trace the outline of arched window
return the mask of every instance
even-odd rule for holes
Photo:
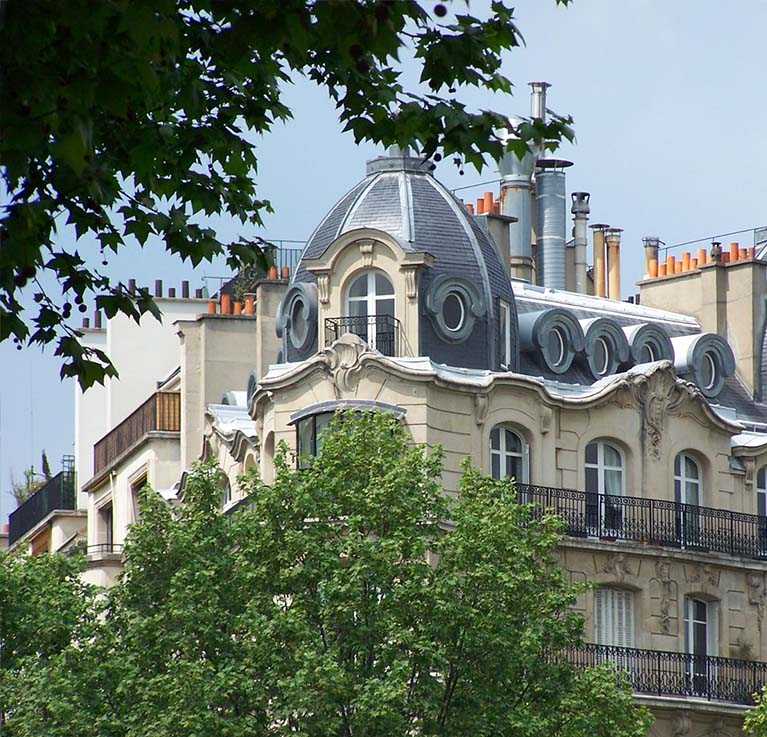
[[[623,528],[623,509],[622,502],[616,498],[624,495],[624,466],[622,454],[618,448],[606,441],[598,440],[587,444],[585,452],[586,530],[587,534],[598,537],[621,538]]]
[[[490,432],[490,450],[491,474],[494,479],[513,478],[520,483],[529,483],[529,453],[527,445],[518,433],[504,425],[496,425]]]
[[[634,606],[633,593],[627,590],[608,587],[598,588],[595,594],[594,619],[596,640],[598,644],[617,647],[634,647]]]
[[[624,467],[622,453],[614,446],[602,440],[589,443],[586,448],[585,455],[585,480],[586,492],[599,494],[624,495]]]
[[[702,497],[702,477],[699,464],[690,454],[683,452],[676,455],[674,466],[674,475],[675,497],[677,502],[692,505],[700,505]]]
[[[758,470],[756,478],[757,496],[757,512],[759,516],[767,517],[767,466],[763,466]]]
[[[395,355],[395,308],[394,289],[388,277],[382,271],[370,270],[355,278],[349,288],[346,305],[347,316],[349,320],[348,331],[357,335],[368,342],[371,347],[386,355]]]

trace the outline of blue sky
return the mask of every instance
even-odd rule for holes
[[[549,107],[575,117],[576,145],[563,148],[564,155],[576,163],[568,172],[568,191],[591,191],[592,220],[624,228],[621,275],[625,297],[642,271],[642,235],[656,234],[670,244],[767,223],[764,210],[766,161],[763,36],[767,23],[766,0],[741,0],[733,5],[706,0],[577,0],[568,8],[557,7],[553,0],[518,0],[516,17],[528,45],[509,54],[504,69],[517,86],[514,98],[476,91],[461,97],[471,105],[522,114],[528,113],[528,80],[550,81]],[[305,239],[332,204],[364,174],[364,162],[377,152],[371,146],[356,146],[351,135],[342,133],[327,94],[299,80],[284,93],[295,119],[258,141],[260,196],[270,199],[276,210],[261,233],[271,238]],[[38,461],[44,447],[55,470],[73,447],[73,385],[58,378],[58,361],[48,352],[1,344],[0,359],[0,521],[11,511],[10,474]],[[227,273],[220,262],[193,270],[165,254],[158,242],[111,259],[108,273],[115,279],[135,278],[146,285],[161,277],[167,287],[189,278],[194,286],[202,286],[202,276]],[[494,177],[493,171],[469,171],[461,178],[451,163],[442,163],[435,172],[450,188]],[[238,223],[222,222],[221,230],[233,236],[244,234]],[[466,199],[477,198],[487,186],[465,192]],[[479,12],[490,3],[473,0],[471,7]]]

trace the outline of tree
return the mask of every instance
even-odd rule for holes
[[[134,293],[105,274],[109,254],[134,241],[143,245],[157,237],[168,251],[194,264],[223,254],[234,269],[263,259],[260,237],[224,243],[211,223],[211,216],[227,216],[258,228],[271,205],[257,193],[255,139],[292,114],[282,100],[282,88],[299,76],[325,88],[339,112],[340,122],[359,140],[417,145],[426,156],[449,157],[481,168],[485,154],[497,158],[505,148],[497,129],[509,125],[505,116],[489,111],[471,112],[455,95],[460,87],[478,87],[509,94],[512,84],[501,72],[502,55],[522,42],[510,8],[496,0],[486,21],[470,15],[461,4],[456,15],[449,16],[445,4],[400,0],[123,0],[94,3],[87,0],[6,0],[0,7],[0,164],[8,202],[0,213],[0,340],[12,338],[18,344],[55,342],[63,376],[77,376],[83,388],[117,374],[105,352],[81,345],[78,332],[67,323],[74,305],[84,312],[87,297],[110,317],[120,312],[137,319],[146,312],[160,314],[147,289]],[[509,147],[523,154],[527,141],[555,141],[572,136],[568,119],[555,118],[547,125],[531,122],[520,125]],[[407,86],[402,73],[409,64],[420,68],[420,84]],[[57,277],[63,294],[52,294],[41,285],[44,273]],[[29,315],[25,293],[34,297],[35,309]],[[62,232],[83,240],[76,248]]]
[[[20,480],[16,479],[12,471],[11,474],[11,492],[18,507],[22,504],[44,485],[45,480],[40,478],[32,465],[23,471],[23,478]]]
[[[94,605],[90,589],[81,582],[79,576],[82,569],[81,560],[62,556],[16,556],[0,552],[0,735],[13,734],[6,722],[6,718],[13,710],[14,699],[11,695],[14,684],[27,667],[36,673],[71,644],[74,631],[82,629]]]
[[[108,592],[104,616],[77,636],[77,644],[14,684],[14,737],[88,735],[319,735],[374,737],[396,735],[510,735],[526,737],[641,737],[649,726],[648,712],[635,705],[626,679],[607,667],[580,672],[571,667],[563,653],[580,641],[583,621],[571,609],[578,591],[556,564],[555,551],[563,525],[555,518],[517,504],[512,484],[492,481],[467,467],[458,499],[446,499],[440,487],[441,455],[409,444],[406,430],[390,416],[367,414],[337,419],[313,465],[302,473],[289,466],[284,446],[278,455],[276,480],[270,488],[249,475],[240,481],[248,503],[230,515],[220,514],[218,468],[202,464],[188,478],[182,507],[175,513],[151,490],[143,491],[141,520],[130,530],[123,581]]]
[[[49,462],[45,450],[43,450],[41,456],[41,470],[46,482],[52,478],[52,474]]]

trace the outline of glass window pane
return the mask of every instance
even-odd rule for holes
[[[591,443],[586,446],[585,457],[586,463],[593,464],[597,464],[598,454],[598,443]]]
[[[507,351],[507,340],[506,336],[507,328],[507,317],[508,305],[503,302],[500,303],[499,318],[500,348],[501,364],[504,366],[508,365],[509,361]]]
[[[765,466],[759,469],[757,476],[757,487],[761,489],[765,489],[767,482],[765,470]]]
[[[494,427],[490,434],[491,448],[497,451],[500,447],[500,430],[498,427]]]
[[[685,473],[688,478],[698,479],[699,475],[698,464],[689,456],[685,455]]]
[[[606,466],[617,467],[622,467],[622,462],[620,453],[612,446],[608,444],[604,444],[604,462]]]
[[[698,600],[694,600],[694,618],[699,621],[703,622],[707,621],[707,607],[705,602]]]
[[[394,294],[394,290],[392,284],[385,275],[376,272],[375,277],[375,287],[376,295],[383,295]]]
[[[333,415],[332,413],[323,413],[316,416],[315,420],[316,422],[316,452],[318,455],[321,449],[324,436],[332,419]]]
[[[506,455],[506,476],[514,478],[521,481],[519,469],[519,459],[512,456]]]
[[[698,505],[699,503],[699,486],[696,482],[692,481],[686,481],[686,496],[685,501],[687,504]]]
[[[354,281],[350,289],[349,294],[350,297],[362,297],[367,296],[367,287],[368,279],[367,274],[363,274]]]
[[[395,305],[393,299],[385,299],[381,300],[376,300],[376,315],[388,315],[393,317],[395,313]]]
[[[596,493],[599,491],[598,482],[598,473],[596,468],[587,467],[585,474],[585,484],[587,492]]]
[[[758,515],[763,516],[767,516],[767,494],[761,492],[757,494],[757,508]]]
[[[303,459],[313,455],[314,423],[314,417],[309,417],[298,422],[298,446],[297,450],[299,458],[299,467],[304,467]]]
[[[681,469],[680,454],[678,454],[675,459],[674,466],[674,471],[675,475],[680,475],[681,471]]]
[[[506,450],[512,452],[520,453],[522,449],[520,437],[517,434],[510,430],[506,430],[505,432]]]
[[[497,480],[501,478],[500,469],[500,455],[494,452],[491,456],[491,474],[493,478]]]
[[[367,316],[368,312],[367,307],[367,302],[363,300],[359,300],[357,301],[350,301],[348,307],[349,315],[353,317],[363,317]]]
[[[605,470],[605,494],[611,494],[618,495],[622,494],[622,472],[617,470]]]

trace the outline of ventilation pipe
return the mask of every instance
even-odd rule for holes
[[[531,118],[545,122],[546,118],[546,100],[547,90],[551,85],[546,82],[530,82],[529,85],[531,88]]]
[[[605,242],[605,232],[610,226],[606,224],[594,224],[590,226],[593,232],[593,249],[594,271],[594,292],[595,296],[603,298],[607,296],[606,287],[606,265]]]
[[[621,296],[620,273],[620,249],[622,228],[609,228],[605,233],[605,239],[607,244],[608,258],[608,295],[610,299],[616,300],[620,300]]]
[[[513,152],[507,152],[500,161],[499,168],[501,176],[501,214],[515,218],[516,222],[509,223],[509,251],[511,275],[526,281],[532,281],[533,266],[531,240],[532,230],[532,207],[531,180],[535,165],[535,154],[529,150],[521,159]],[[517,139],[514,131],[523,121],[519,118],[509,118],[511,129],[505,132],[505,141]]]
[[[574,217],[574,229],[575,265],[575,291],[582,294],[587,294],[587,226],[590,209],[589,204],[590,194],[585,192],[575,192],[571,194],[572,200],[571,212]]]

